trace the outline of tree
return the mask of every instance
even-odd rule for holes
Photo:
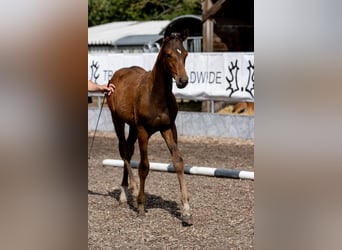
[[[169,20],[181,15],[190,14],[201,15],[202,12],[201,7],[201,0],[130,0],[88,0],[88,26],[97,25],[115,21],[140,20]]]

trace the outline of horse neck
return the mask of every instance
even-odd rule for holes
[[[165,67],[161,53],[159,53],[155,64],[152,70],[152,81],[153,79],[152,85],[153,83],[152,91],[157,92],[162,92],[165,94],[171,94],[172,92],[172,76],[169,72]]]

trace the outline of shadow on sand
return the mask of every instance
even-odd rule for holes
[[[153,209],[158,208],[163,209],[168,212],[174,217],[178,219],[183,222],[178,204],[174,201],[165,200],[159,196],[153,195],[154,194],[145,193],[145,212],[148,212],[149,209]],[[105,194],[88,190],[88,195],[98,195],[106,197],[110,197],[115,198],[120,204],[120,196],[121,190],[117,189],[114,190]],[[136,203],[131,193],[129,192],[128,191],[127,198],[127,203],[128,207],[136,212],[138,212],[136,205]],[[126,204],[121,204],[124,205]]]

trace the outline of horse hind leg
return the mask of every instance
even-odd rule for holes
[[[121,158],[124,162],[124,166],[123,175],[121,186],[120,203],[125,205],[127,202],[128,186],[128,176],[130,179],[130,187],[134,196],[136,197],[138,192],[138,188],[133,173],[130,163],[131,158],[134,152],[134,144],[136,140],[136,130],[130,127],[130,132],[127,140],[126,141],[124,127],[125,129],[125,123],[123,122],[114,121],[116,133],[119,141],[119,150]]]
[[[133,175],[130,163],[132,157],[134,153],[134,146],[137,139],[137,131],[136,127],[132,125],[131,127],[130,125],[129,134],[127,140],[127,157],[128,165],[129,165],[128,169],[130,169],[131,174],[129,174],[130,178],[130,183],[129,187],[132,191],[133,196],[136,197],[138,196],[138,190],[137,183]]]

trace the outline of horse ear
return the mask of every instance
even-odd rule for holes
[[[165,31],[164,34],[164,40],[170,39],[171,37],[172,30],[170,26],[168,26]]]
[[[186,40],[189,35],[189,29],[186,29],[182,31],[181,37],[183,41]]]

